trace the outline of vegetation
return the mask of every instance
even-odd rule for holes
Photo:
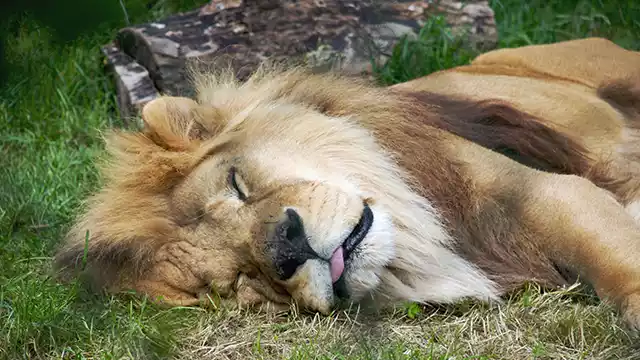
[[[495,307],[470,301],[438,309],[411,304],[375,317],[352,310],[337,312],[329,317],[297,314],[273,316],[224,309],[208,310],[193,308],[159,309],[134,296],[96,297],[73,285],[60,285],[50,278],[50,257],[84,198],[100,183],[93,165],[102,148],[100,130],[121,125],[115,113],[114,90],[102,70],[99,46],[110,40],[115,30],[127,24],[155,19],[181,9],[191,9],[203,1],[158,0],[150,8],[144,0],[120,1],[115,11],[104,11],[104,17],[95,26],[62,41],[57,31],[37,14],[12,17],[0,25],[13,31],[4,38],[8,78],[0,86],[0,301],[0,359],[39,358],[90,359],[153,358],[229,358],[344,359],[625,359],[640,358],[633,345],[638,339],[624,331],[615,311],[579,287],[546,293],[530,284],[508,299],[505,304]],[[640,1],[595,1],[491,0],[499,28],[500,48],[594,36],[608,37],[626,48],[640,50]],[[468,62],[475,53],[462,47],[436,17],[426,25],[419,39],[401,42],[387,64],[375,71],[381,82],[390,84]]]

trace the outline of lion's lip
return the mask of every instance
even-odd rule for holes
[[[345,260],[347,259],[355,249],[362,241],[366,236],[371,228],[374,219],[373,212],[367,204],[364,204],[364,207],[362,215],[358,223],[347,237],[343,243],[344,253]]]
[[[359,221],[341,245],[334,252],[330,260],[330,266],[332,281],[334,284],[339,281],[343,274],[344,273],[345,263],[353,252],[366,236],[370,230],[374,219],[373,213],[369,206],[365,203],[362,215]]]

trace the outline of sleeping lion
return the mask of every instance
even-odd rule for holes
[[[294,303],[306,310],[326,313],[351,302],[378,306],[403,301],[450,303],[465,298],[495,301],[527,280],[551,287],[567,285],[579,278],[589,283],[603,300],[615,304],[630,327],[640,329],[640,53],[623,49],[605,39],[593,38],[546,45],[497,50],[481,55],[469,65],[443,71],[402,84],[384,88],[335,74],[312,74],[298,68],[277,71],[266,67],[241,84],[226,72],[196,74],[197,99],[163,96],[143,107],[144,130],[131,132],[115,131],[106,138],[110,158],[102,166],[103,187],[90,198],[55,259],[67,279],[80,273],[96,288],[114,292],[129,288],[167,305],[197,305],[210,293],[237,306],[285,308]]]

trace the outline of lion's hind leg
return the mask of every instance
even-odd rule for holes
[[[569,175],[542,174],[528,180],[529,189],[525,200],[526,220],[539,246],[551,260],[560,265],[568,267],[590,282],[600,297],[616,304],[623,314],[624,318],[631,327],[640,330],[640,226],[610,194],[581,177]]]

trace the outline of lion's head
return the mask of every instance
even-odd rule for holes
[[[445,247],[447,236],[430,204],[412,189],[410,180],[395,162],[392,154],[375,140],[391,131],[385,128],[399,112],[390,93],[349,80],[308,74],[297,70],[280,73],[259,73],[241,85],[227,76],[197,75],[198,100],[163,96],[143,108],[144,132],[116,132],[107,139],[110,160],[102,170],[106,180],[103,189],[89,200],[86,212],[71,230],[67,247],[60,252],[58,260],[61,265],[76,263],[86,254],[87,270],[95,283],[114,289],[132,287],[154,296],[161,295],[170,303],[192,304],[211,290],[242,305],[270,304],[286,305],[292,300],[305,308],[326,313],[341,300],[360,300],[377,296],[428,299],[440,300],[464,293],[491,294],[491,284]],[[459,282],[451,281],[455,272],[466,274]]]

